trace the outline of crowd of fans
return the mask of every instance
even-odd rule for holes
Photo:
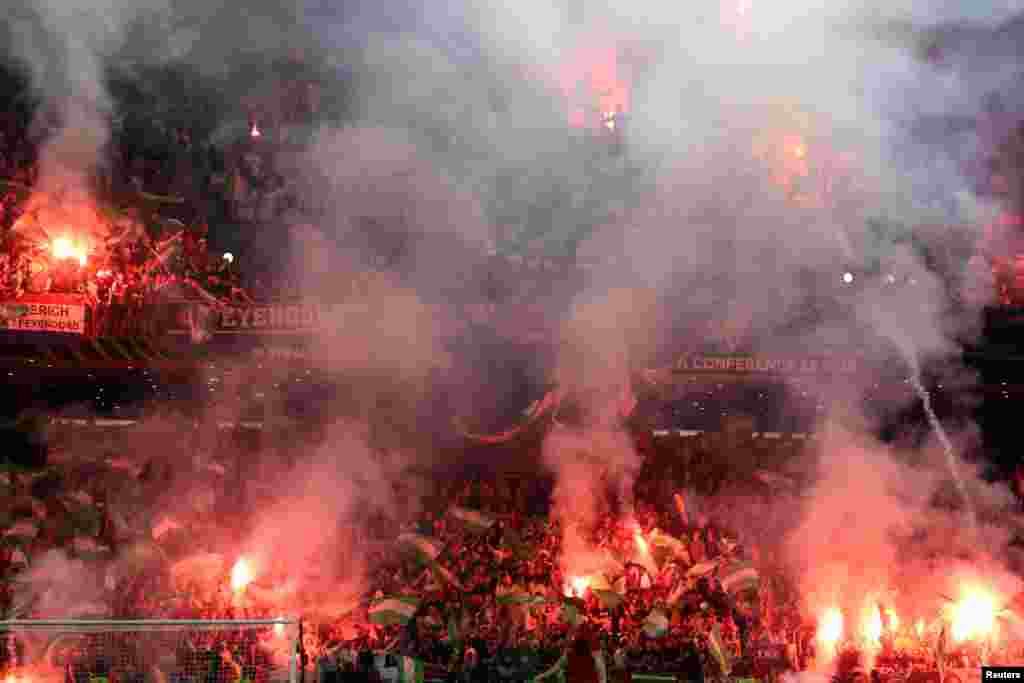
[[[596,524],[585,532],[587,544],[597,552],[620,558],[635,558],[638,531],[645,538],[666,534],[680,541],[686,552],[656,566],[627,560],[620,585],[621,601],[608,602],[590,587],[563,573],[563,524],[550,509],[550,482],[523,475],[441,485],[418,521],[396,531],[432,538],[443,550],[434,561],[443,571],[433,570],[418,558],[390,550],[377,556],[366,606],[395,595],[419,600],[416,616],[404,624],[376,625],[360,616],[354,627],[324,637],[339,642],[350,663],[358,663],[357,651],[389,651],[419,658],[466,681],[525,681],[550,668],[582,637],[591,649],[604,651],[608,670],[678,674],[691,681],[724,674],[708,640],[716,628],[736,676],[802,669],[814,655],[813,627],[801,621],[792,590],[777,573],[762,574],[760,595],[725,592],[715,570],[694,580],[686,575],[692,567],[740,556],[755,558],[762,569],[770,562],[751,541],[713,521],[725,517],[707,502],[691,518],[682,516],[673,495],[696,483],[700,491],[721,491],[745,476],[711,453],[725,446],[723,435],[667,439],[650,448],[637,486],[635,511],[603,509]],[[761,447],[766,459],[788,459],[801,448],[794,440],[780,440]],[[486,528],[466,524],[451,514],[453,506],[481,512],[492,523]],[[661,610],[668,621],[664,632],[651,632],[648,617]],[[566,619],[566,598],[581,614],[578,620]],[[767,650],[780,654],[777,660],[752,655]]]
[[[307,614],[304,650],[320,671],[379,668],[379,658],[415,658],[436,677],[462,681],[523,681],[579,665],[579,652],[599,652],[610,680],[647,671],[695,681],[722,676],[767,680],[781,672],[808,668],[816,654],[814,615],[802,614],[798,592],[761,529],[776,528],[758,504],[797,494],[806,484],[798,468],[808,443],[804,438],[755,436],[735,420],[718,433],[637,439],[643,464],[632,489],[633,505],[624,504],[617,489],[599,475],[589,496],[595,510],[587,527],[566,527],[557,485],[524,443],[523,461],[443,476],[419,473],[393,482],[395,500],[407,505],[347,522],[338,542],[354,549],[369,573],[357,582],[361,590],[346,607]],[[103,616],[122,618],[237,618],[239,614],[225,589],[233,559],[224,555],[206,588],[194,567],[236,547],[256,511],[272,510],[281,493],[282,469],[303,468],[303,445],[323,441],[321,433],[296,431],[260,445],[237,432],[220,431],[212,442],[203,432],[162,422],[116,439],[126,457],[111,451],[110,437],[71,429],[51,433],[52,463],[34,475],[24,468],[6,478],[20,493],[9,501],[10,528],[0,529],[0,570],[5,580],[0,604],[8,616],[32,616],[34,605],[19,592],[28,584],[13,580],[56,547],[81,562],[109,567]],[[158,436],[167,446],[196,454],[190,461],[142,457],[131,448],[136,439],[149,444]],[[245,615],[275,617],[305,606],[294,594],[264,608],[256,604]],[[373,609],[394,599],[416,606],[405,618],[379,620]],[[756,569],[756,580],[735,586],[726,581],[737,563]],[[601,559],[602,569],[572,567],[580,546]],[[263,592],[288,585],[294,575],[261,578]],[[409,539],[424,539],[435,551],[423,553]]]

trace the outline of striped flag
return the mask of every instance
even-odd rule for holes
[[[700,577],[705,576],[713,572],[719,565],[719,561],[705,561],[707,562],[698,563],[688,569],[687,576],[690,577]]]
[[[583,601],[576,598],[567,598],[564,599],[560,616],[563,622],[571,626],[576,626],[579,621],[580,609]]]
[[[667,633],[669,625],[669,620],[664,611],[656,608],[648,615],[643,624],[644,633],[650,638],[658,638],[663,636]]]
[[[500,590],[496,596],[496,601],[498,604],[511,605],[531,605],[542,604],[547,601],[541,597],[532,595],[521,586],[515,585],[506,590]]]
[[[424,683],[424,668],[422,660],[406,656],[400,657],[399,674],[399,679],[400,683]]]
[[[687,546],[680,540],[668,534],[666,534],[657,529],[652,532],[649,538],[650,545],[655,548],[664,548],[671,552],[674,557],[681,560],[687,564],[690,564],[691,560]]]
[[[434,562],[441,553],[441,546],[429,537],[417,534],[409,533],[403,533],[398,538],[399,544],[410,548],[425,562]]]
[[[438,563],[434,562],[430,565],[439,583],[446,583],[460,591],[465,591],[465,588],[454,574]]]
[[[731,663],[730,658],[722,640],[719,624],[715,623],[708,638],[709,648],[712,654],[719,665],[723,674],[727,677],[731,671]]]
[[[379,600],[368,609],[369,622],[380,625],[391,625],[408,623],[416,613],[419,605],[419,599],[407,596],[396,596]]]
[[[597,575],[592,578],[589,588],[602,605],[606,608],[613,609],[623,602],[626,591],[625,582],[625,576],[621,577],[613,583],[602,575]]]
[[[731,595],[736,595],[748,590],[757,590],[760,583],[760,574],[751,562],[738,561],[726,566],[720,569],[720,578],[723,589]]]
[[[480,532],[489,530],[494,525],[495,520],[479,511],[465,508],[458,506],[453,506],[450,510],[451,515],[472,530]]]

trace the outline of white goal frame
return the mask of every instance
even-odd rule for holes
[[[0,639],[10,634],[49,634],[52,641],[63,636],[73,637],[77,635],[106,633],[216,631],[230,632],[266,628],[282,627],[289,646],[288,683],[299,683],[300,677],[300,640],[301,624],[299,619],[280,618],[276,619],[193,620],[175,619],[113,620],[95,619],[38,620],[26,619],[0,620]]]

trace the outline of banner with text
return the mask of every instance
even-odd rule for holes
[[[203,303],[190,301],[173,304],[167,333],[174,335],[245,335],[310,335],[342,323],[347,315],[367,312],[368,308],[365,304],[278,303],[259,305],[213,307]]]
[[[37,332],[84,335],[86,326],[87,305],[81,297],[58,295],[34,295],[0,303],[0,330],[24,332]]]
[[[837,357],[802,357],[753,354],[685,354],[677,359],[672,369],[678,373],[724,373],[729,374],[768,373],[793,375],[798,374],[853,374],[858,372],[859,366],[857,359],[849,356]]]

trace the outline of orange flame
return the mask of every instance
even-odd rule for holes
[[[900,619],[898,615],[895,611],[891,609],[887,609],[886,613],[889,623],[889,628],[890,632],[894,634],[898,632],[900,627],[901,623]]]
[[[819,620],[817,635],[817,639],[822,645],[827,652],[834,653],[843,635],[844,625],[844,621],[842,613],[838,608],[833,607],[824,611]]]
[[[638,528],[634,533],[634,539],[637,546],[640,552],[645,555],[649,554],[649,546],[647,541],[644,537],[641,531]]]
[[[883,624],[880,612],[875,604],[865,607],[862,613],[861,635],[863,639],[869,646],[879,647],[883,629]]]
[[[87,250],[84,246],[77,244],[68,237],[59,237],[54,239],[51,245],[51,252],[56,260],[76,259],[81,266],[85,266],[87,259]]]
[[[967,586],[961,591],[961,600],[951,606],[949,615],[952,623],[951,634],[954,641],[959,642],[970,640],[982,640],[989,637],[994,633],[996,625],[996,618],[999,611],[997,598],[989,591],[978,586]]]
[[[591,582],[590,578],[585,576],[581,577],[571,577],[564,587],[564,592],[567,597],[582,597],[583,595],[589,587]]]
[[[630,111],[631,87],[630,69],[626,67],[623,58],[626,54],[626,46],[607,25],[593,25],[581,36],[579,42],[570,49],[566,61],[561,64],[557,77],[559,85],[569,104],[570,124],[577,127],[588,127],[598,125],[614,131],[615,124],[614,113]],[[590,112],[596,112],[600,119],[596,121]]]
[[[232,590],[236,593],[242,592],[255,577],[255,574],[251,562],[244,557],[240,557],[234,565],[231,574],[231,584]]]

